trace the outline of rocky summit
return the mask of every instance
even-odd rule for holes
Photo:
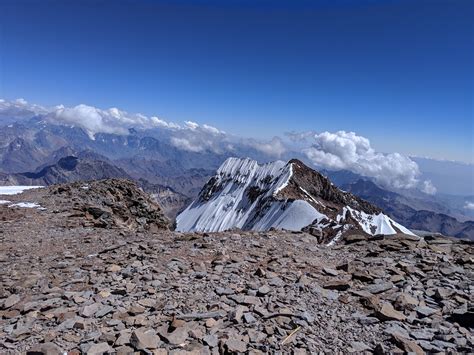
[[[420,237],[398,234],[388,236],[348,235],[333,246],[319,244],[316,237],[308,233],[279,230],[259,232],[238,230],[213,233],[182,233],[170,231],[159,208],[133,184],[125,180],[108,180],[29,190],[19,195],[1,196],[0,213],[0,353],[68,354],[238,354],[342,352],[347,353],[471,353],[474,344],[473,283],[473,245],[468,241],[430,236]]]
[[[413,235],[412,232],[386,215],[376,206],[338,188],[326,177],[317,171],[308,167],[301,160],[293,159],[288,162],[278,161],[260,165],[257,161],[251,159],[229,158],[221,166],[200,192],[199,196],[176,218],[176,230],[186,232],[194,231],[209,232],[218,232],[236,228],[244,230],[266,231],[272,229],[283,229],[297,231],[304,229],[317,237],[318,241],[333,244],[343,236],[353,234],[361,234],[374,235],[379,234],[390,235],[398,233]]]

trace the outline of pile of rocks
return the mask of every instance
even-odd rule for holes
[[[67,221],[70,228],[79,225],[100,228],[117,228],[137,230],[155,230],[168,227],[169,223],[160,206],[147,194],[140,189],[134,182],[124,179],[106,179],[84,182],[77,182],[50,186],[42,189],[28,191],[15,198],[32,199],[51,212],[61,215],[63,220]]]

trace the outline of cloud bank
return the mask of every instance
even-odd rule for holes
[[[374,150],[368,139],[353,132],[340,131],[336,132],[299,132],[287,133],[285,138],[275,137],[268,141],[233,136],[210,125],[187,120],[181,124],[166,121],[156,116],[149,117],[139,113],[130,113],[116,108],[102,109],[82,104],[72,107],[59,106],[47,108],[29,103],[23,99],[9,101],[0,99],[0,122],[14,119],[19,120],[37,117],[51,123],[80,127],[94,140],[97,133],[106,133],[124,135],[129,134],[129,128],[144,129],[154,129],[164,133],[161,136],[177,149],[198,153],[209,151],[218,154],[253,155],[257,152],[267,159],[288,158],[290,150],[301,154],[318,167],[336,170],[344,169],[373,179],[382,186],[398,189],[417,188],[429,195],[437,192],[431,181],[420,181],[420,171],[416,162],[398,153],[385,154]]]
[[[372,178],[378,183],[383,186],[396,188],[398,189],[419,187],[424,192],[430,194],[436,193],[436,189],[430,181],[426,181],[420,182],[419,177],[421,174],[418,165],[408,157],[395,153],[386,154],[375,151],[371,146],[370,142],[367,138],[360,136],[353,132],[339,131],[333,133],[329,132],[313,133],[313,141],[311,146],[303,149],[303,152],[310,161],[314,164],[321,167],[334,170],[349,170],[358,174]]]

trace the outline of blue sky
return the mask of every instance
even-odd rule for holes
[[[169,121],[191,120],[212,125],[231,133],[247,136],[268,137],[290,131],[352,131],[369,138],[377,150],[473,162],[474,35],[473,26],[474,2],[470,0],[344,1],[153,1],[149,0],[123,1],[47,1],[0,0],[0,97],[10,99],[21,97],[42,105],[73,105],[84,103],[104,108],[117,107],[128,111],[160,116]]]

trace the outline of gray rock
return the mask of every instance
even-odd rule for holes
[[[99,303],[95,303],[88,305],[84,306],[81,312],[81,315],[85,317],[90,317],[94,315],[100,308],[101,304]]]
[[[183,343],[187,340],[189,334],[187,329],[185,327],[176,328],[173,332],[169,333],[164,336],[167,342],[173,345],[179,345]]]
[[[251,324],[256,322],[256,318],[251,314],[253,313],[246,312],[248,313],[244,313],[243,316],[245,323],[250,324]]]
[[[212,347],[216,347],[218,344],[218,338],[214,335],[209,334],[204,337],[203,338],[203,342],[209,346]]]
[[[438,312],[438,310],[425,306],[420,306],[415,309],[418,314],[424,317],[428,317]]]
[[[154,330],[147,330],[137,329],[132,332],[130,339],[130,343],[134,348],[138,350],[155,349],[158,347],[161,342],[159,337]]]
[[[233,353],[243,353],[247,351],[247,344],[244,342],[240,340],[232,339],[228,339],[230,340],[225,341],[225,346],[228,352]]]
[[[377,294],[382,293],[391,289],[394,287],[393,283],[389,282],[379,282],[381,283],[374,284],[369,286],[365,288],[365,290],[373,294]]]
[[[359,341],[353,341],[355,342],[351,342],[350,348],[350,352],[359,352],[370,351],[371,349],[371,347],[364,343]]]
[[[95,314],[95,316],[99,318],[103,317],[112,311],[113,311],[114,308],[112,306],[106,305],[107,306],[100,307],[100,308]]]
[[[112,350],[112,348],[105,342],[101,342],[103,343],[92,344],[88,349],[86,352],[87,355],[101,355],[106,353],[110,353]]]
[[[271,288],[269,286],[265,285],[262,286],[258,288],[258,293],[256,293],[260,296],[262,296],[266,295],[271,292]]]
[[[20,297],[16,294],[13,294],[4,300],[3,304],[3,308],[6,309],[7,309],[18,303],[20,301]]]

